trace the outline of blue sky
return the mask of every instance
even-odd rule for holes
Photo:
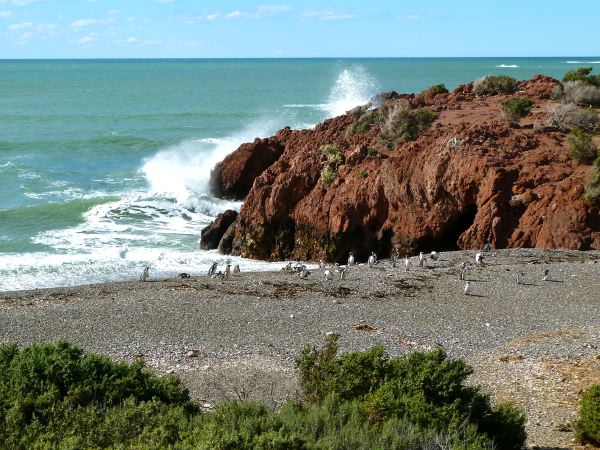
[[[247,57],[360,57],[495,56],[598,56],[600,52],[598,21],[600,17],[600,0],[545,1],[532,0],[462,1],[425,0],[419,1],[388,0],[306,1],[284,1],[271,3],[263,1],[151,0],[0,0],[0,58]]]

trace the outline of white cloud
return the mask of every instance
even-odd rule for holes
[[[410,20],[413,21],[423,20],[427,18],[427,17],[424,16],[419,14],[411,14],[406,17]]]
[[[24,22],[22,23],[18,23],[12,24],[7,27],[9,31],[16,31],[31,28],[35,25],[31,22]]]
[[[307,10],[300,13],[299,16],[308,19],[320,20],[327,21],[331,21],[346,20],[355,18],[358,15],[349,13],[336,11],[332,10]]]
[[[5,19],[11,16],[13,12],[5,10],[4,11],[0,11],[0,19]]]
[[[107,16],[115,16],[119,14],[120,12],[120,10],[118,9],[113,9],[107,12]]]
[[[83,37],[76,41],[79,44],[84,45],[88,45],[92,43],[97,41],[96,34],[94,33],[88,35]]]
[[[125,22],[128,23],[132,23],[136,21],[137,20],[136,17],[131,17],[127,18]]]
[[[47,1],[48,0],[5,0],[1,2],[0,3],[7,3],[12,4],[18,6],[24,6],[29,4]]]
[[[213,21],[219,18],[219,13],[211,13],[213,14],[208,14],[205,18],[206,21]]]
[[[81,29],[79,28],[86,27],[95,25],[99,22],[98,21],[97,19],[80,19],[71,23],[70,26],[75,29]]]
[[[237,10],[226,14],[226,18],[230,19],[234,18],[238,18],[242,16],[242,12],[238,10]]]
[[[229,13],[225,15],[226,18],[231,19],[238,18],[259,19],[276,15],[283,13],[291,9],[288,5],[262,5],[257,7],[254,11],[244,11],[236,10]]]

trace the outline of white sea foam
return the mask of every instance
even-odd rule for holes
[[[77,285],[100,282],[136,280],[144,267],[150,266],[151,279],[172,277],[183,271],[192,275],[204,275],[212,262],[217,261],[221,267],[228,261],[234,264],[239,264],[243,272],[251,271],[279,270],[285,263],[273,263],[249,260],[221,255],[213,251],[206,252],[192,251],[165,251],[160,248],[103,246],[89,253],[76,252],[70,253],[24,253],[16,255],[0,254],[0,291],[5,291]]]
[[[567,64],[600,64],[600,61],[579,61],[576,60],[572,61],[566,61]]]
[[[173,197],[180,203],[193,206],[199,195],[209,194],[209,185],[210,173],[214,166],[237,148],[240,144],[253,140],[257,137],[264,137],[275,132],[277,127],[274,121],[265,121],[253,124],[235,135],[224,138],[209,138],[185,141],[177,145],[163,150],[146,160],[140,170],[145,177],[149,185],[149,193]]]
[[[357,66],[350,69],[345,69],[340,72],[329,94],[328,101],[322,108],[332,116],[338,116],[355,107],[361,105],[368,103],[369,101],[376,92],[376,84],[374,80],[362,66]]]
[[[508,64],[510,65],[504,64],[499,64],[501,65],[497,65],[494,67],[501,68],[518,68],[519,66],[515,64]]]

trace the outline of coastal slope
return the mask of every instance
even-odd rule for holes
[[[551,125],[550,112],[557,102],[549,97],[559,82],[549,77],[538,76],[518,83],[514,94],[476,95],[473,83],[460,86],[452,92],[402,95],[392,92],[379,95],[369,109],[360,107],[306,130],[281,129],[275,136],[245,144],[216,166],[210,179],[213,191],[223,197],[245,200],[233,228],[232,254],[267,260],[286,259],[344,261],[350,250],[363,260],[372,250],[385,257],[396,247],[404,253],[423,251],[480,248],[488,241],[495,248],[565,248],[581,250],[600,249],[600,214],[597,204],[584,200],[585,188],[592,166],[579,164],[568,157],[568,131]],[[376,115],[387,108],[388,112],[404,108],[407,114],[431,113],[431,126],[403,139],[382,139],[387,123]],[[533,103],[531,113],[521,120],[509,122],[501,120],[501,103],[512,97],[529,98]]]

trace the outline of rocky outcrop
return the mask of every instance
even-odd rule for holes
[[[214,221],[204,228],[201,232],[200,249],[207,250],[217,249],[222,239],[227,232],[233,225],[238,216],[237,212],[233,210],[227,210],[224,212],[218,214]]]
[[[256,177],[280,157],[284,149],[283,142],[290,129],[284,129],[272,138],[262,139],[257,139],[252,143],[243,144],[233,153],[228,156],[211,171],[210,184],[211,191],[216,197],[238,200],[243,200],[249,192]]]
[[[361,259],[373,250],[385,257],[395,246],[406,252],[477,248],[490,241],[495,248],[518,247],[600,249],[600,214],[597,206],[584,202],[582,197],[591,166],[580,166],[568,158],[566,137],[563,132],[533,126],[546,123],[550,92],[559,82],[547,77],[539,76],[519,84],[517,95],[527,95],[534,100],[533,112],[516,126],[500,122],[500,104],[507,96],[474,96],[471,84],[460,86],[451,93],[425,96],[391,94],[385,102],[401,102],[413,108],[425,107],[440,114],[432,127],[411,142],[398,142],[390,149],[376,139],[383,122],[367,123],[357,134],[347,131],[365,112],[360,110],[326,121],[309,130],[283,130],[273,137],[242,146],[221,163],[215,173],[215,190],[239,198],[249,189],[234,229],[233,253],[248,257],[272,260],[287,259],[344,261],[351,250]],[[329,162],[319,146],[335,143],[344,160],[331,183],[326,183],[320,173]]]

